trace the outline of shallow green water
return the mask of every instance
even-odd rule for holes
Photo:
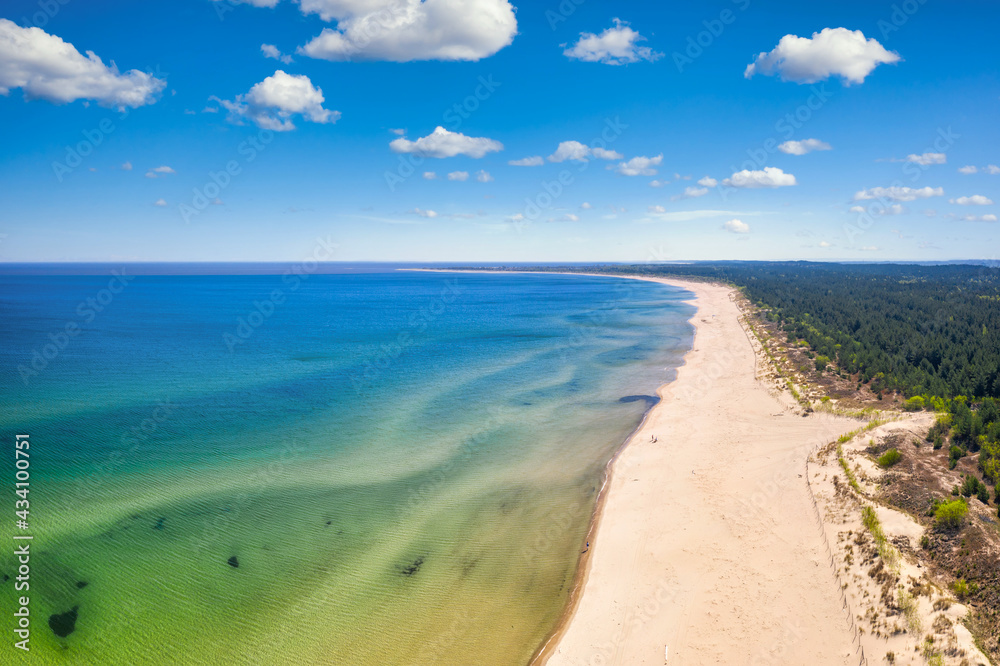
[[[685,293],[650,283],[583,276],[390,274],[313,276],[293,290],[280,276],[139,277],[36,375],[23,382],[19,371],[66,321],[77,320],[76,304],[99,289],[106,278],[2,277],[3,442],[25,432],[31,436],[31,528],[22,532],[12,524],[13,495],[0,513],[0,543],[10,544],[12,533],[31,533],[31,654],[26,660],[9,643],[0,647],[5,662],[85,664],[524,664],[553,627],[565,604],[605,464],[651,403],[628,395],[650,395],[668,379],[689,345],[691,308],[679,301]],[[240,343],[227,338],[277,288],[286,298]],[[47,619],[76,607],[74,632],[58,638]],[[9,619],[18,595],[11,580],[0,585],[0,603]],[[9,546],[0,555],[0,575],[16,572]],[[12,487],[14,468],[7,459],[0,483]]]

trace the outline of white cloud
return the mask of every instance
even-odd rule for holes
[[[959,167],[958,172],[967,175],[976,174],[978,171],[978,167],[971,165],[967,166]]]
[[[724,223],[723,228],[731,233],[746,234],[750,233],[750,228],[748,224],[738,219],[733,219]]]
[[[592,205],[588,202],[583,202],[580,207],[581,209],[588,210],[592,208]]]
[[[886,206],[879,203],[875,203],[866,208],[862,206],[854,206],[849,209],[849,212],[859,214],[866,213],[872,215],[887,216],[904,214],[909,211],[901,204],[893,204]]]
[[[804,155],[813,151],[825,151],[832,150],[831,144],[812,138],[799,141],[792,140],[784,142],[777,147],[783,153],[799,156]]]
[[[145,177],[152,179],[157,178],[159,174],[176,174],[175,170],[168,166],[160,166],[151,169],[146,172]]]
[[[418,208],[414,208],[411,212],[411,213],[427,218],[434,218],[438,215],[435,211],[431,210],[426,210]]]
[[[515,160],[508,161],[508,165],[526,167],[540,166],[544,164],[544,159],[540,156],[533,156]]]
[[[133,169],[133,165],[130,161],[126,161],[121,165],[121,169],[125,171],[130,171]]]
[[[390,128],[389,131],[397,136],[403,136],[407,133],[405,129],[395,128]]]
[[[730,178],[724,179],[723,184],[728,187],[743,188],[773,188],[798,185],[794,175],[785,173],[782,169],[773,167],[766,167],[762,170],[744,170],[734,173]]]
[[[580,33],[580,39],[563,53],[569,58],[612,65],[620,65],[645,60],[652,62],[662,57],[662,53],[654,52],[651,48],[637,45],[637,42],[646,40],[639,33],[631,29],[627,23],[615,18],[612,26],[598,35],[591,33]]]
[[[490,173],[484,170],[480,170],[476,172],[476,180],[483,183],[490,182],[494,180],[494,179]]]
[[[559,217],[560,221],[566,221],[575,222],[579,221],[579,217],[575,214],[567,213],[560,218]]]
[[[708,187],[700,188],[690,186],[685,188],[683,194],[673,196],[671,200],[679,200],[691,198],[697,198],[708,194],[709,191]]]
[[[279,69],[273,75],[254,85],[246,95],[238,95],[233,101],[223,100],[216,97],[210,98],[219,103],[228,110],[230,121],[241,124],[243,118],[248,118],[261,128],[276,131],[288,131],[296,128],[290,117],[296,114],[309,121],[322,124],[337,122],[341,112],[325,109],[322,105],[325,100],[321,89],[314,86],[306,75],[290,75]]]
[[[624,155],[616,151],[604,149],[599,147],[596,147],[591,150],[593,156],[598,159],[609,160],[623,159]]]
[[[269,44],[262,44],[260,48],[263,55],[267,58],[275,59],[286,64],[292,63],[292,58],[290,55],[282,54],[276,46]]]
[[[871,252],[872,251],[876,251],[880,250],[880,248],[876,246],[862,246],[858,249],[861,251]]]
[[[994,201],[983,195],[973,195],[968,197],[960,197],[956,199],[950,199],[949,202],[953,204],[964,205],[990,205],[994,204]]]
[[[154,206],[161,207],[165,207],[169,204],[163,199],[161,198],[159,199],[153,203]]]
[[[648,206],[648,212],[652,213],[661,214],[666,212],[666,210],[663,206],[657,205]]]
[[[43,99],[58,104],[69,103],[80,99],[96,101],[102,105],[121,108],[130,107],[135,108],[155,102],[156,95],[165,87],[166,81],[134,69],[121,74],[113,61],[108,68],[93,51],[87,51],[85,57],[71,44],[36,27],[23,28],[6,19],[0,19],[0,95],[8,96],[11,89],[22,88],[26,99]]]
[[[896,201],[907,202],[935,196],[943,196],[944,192],[942,187],[935,188],[927,187],[916,189],[903,186],[893,186],[888,188],[879,187],[862,190],[856,193],[854,197],[854,201],[877,199],[886,199],[892,201]]]
[[[832,244],[827,241],[820,241],[818,245],[822,248],[827,248],[832,246]]]
[[[905,158],[904,162],[915,163],[924,166],[939,164],[945,164],[947,160],[946,154],[942,153],[924,153],[920,155],[914,154],[909,155]]]
[[[623,155],[615,151],[597,147],[592,149],[584,144],[574,140],[560,142],[554,153],[546,158],[551,162],[557,163],[569,160],[585,162],[591,157],[606,160],[622,159]]]
[[[709,176],[705,176],[697,181],[698,184],[704,187],[716,187],[718,183],[717,180]]]
[[[402,137],[394,140],[389,144],[392,151],[399,153],[415,153],[426,157],[445,158],[463,155],[478,159],[484,157],[488,153],[503,150],[503,143],[484,137],[470,137],[460,133],[450,131],[438,125],[430,135],[411,141]]]
[[[429,171],[423,173],[423,178],[427,180],[433,180],[437,178],[437,174],[435,172]]]
[[[966,221],[974,221],[993,222],[997,222],[997,216],[993,214],[987,214],[982,216],[968,215],[959,218]]]
[[[576,141],[564,141],[559,144],[555,152],[547,158],[550,162],[562,162],[567,160],[586,161],[590,155],[590,149],[585,145]]]
[[[608,169],[612,169],[624,176],[653,175],[657,174],[657,169],[653,168],[661,164],[663,158],[662,154],[652,157],[638,156],[617,165],[609,165]]]
[[[768,53],[760,53],[752,64],[747,66],[744,75],[747,79],[758,73],[765,75],[780,75],[782,80],[800,83],[812,83],[839,75],[847,86],[853,83],[860,84],[881,63],[895,63],[901,60],[898,54],[888,51],[875,39],[866,39],[861,31],[851,31],[845,28],[826,28],[808,38],[788,34],[782,37],[777,46]]]
[[[985,169],[988,174],[993,175],[1000,175],[1000,166],[995,165],[990,163]]]
[[[650,187],[659,188],[660,188],[670,183],[667,182],[655,179],[649,183]]]
[[[469,177],[469,173],[465,171],[456,171],[447,174],[447,178],[451,181],[466,181]]]
[[[299,53],[315,58],[337,61],[354,60],[378,60],[400,62],[419,60],[476,61],[492,55],[510,44],[517,33],[517,24],[514,7],[505,0],[298,0],[303,14],[316,13],[325,21],[336,21],[336,29],[326,28],[315,38],[299,49]]]
[[[212,206],[213,205],[220,205],[218,206],[224,205],[223,201],[219,198],[218,197],[211,201]]]

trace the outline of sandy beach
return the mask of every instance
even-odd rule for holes
[[[819,413],[803,418],[794,402],[758,379],[756,351],[739,321],[740,313],[729,287],[676,280],[662,281],[695,292],[694,344],[674,382],[660,388],[660,401],[614,462],[579,583],[578,594],[563,623],[535,661],[553,666],[612,664],[857,664],[856,648],[814,511],[805,475],[805,458],[817,447],[858,426],[858,421]]]

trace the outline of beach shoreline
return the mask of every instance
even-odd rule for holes
[[[840,663],[851,648],[849,633],[835,630],[843,620],[833,581],[821,567],[819,536],[805,511],[791,519],[791,533],[804,537],[807,567],[816,571],[800,578],[795,600],[784,600],[776,615],[785,616],[768,631],[758,632],[752,614],[739,609],[750,600],[729,588],[714,596],[719,571],[739,562],[747,542],[757,541],[762,557],[768,557],[772,515],[785,491],[797,492],[804,508],[808,491],[799,469],[812,446],[856,427],[856,421],[822,414],[802,419],[793,400],[777,396],[756,379],[757,352],[741,322],[732,287],[702,282],[638,277],[692,291],[694,338],[673,381],[658,388],[659,402],[610,463],[602,500],[595,508],[589,557],[582,562],[575,592],[559,625],[533,660],[532,664],[646,663],[728,663],[749,658],[767,662],[779,652],[779,661],[805,659],[818,663]],[[732,456],[728,468],[708,464],[691,449],[718,447],[720,439],[746,434],[746,456]],[[778,464],[754,482],[737,474],[742,466],[770,459],[779,452]],[[687,509],[705,515],[706,523],[744,522],[726,536],[686,519]],[[682,441],[691,475],[677,475],[677,460],[663,451]],[[819,610],[824,620],[806,627],[796,623],[796,609],[804,605]],[[743,493],[736,489],[736,479],[715,489],[698,476],[709,477],[721,474],[741,476]],[[753,496],[770,487],[756,504],[727,507],[725,497]],[[670,541],[677,529],[694,534],[661,550],[650,547],[650,542]],[[771,588],[754,592],[778,596],[789,581],[771,575]],[[677,428],[691,412],[703,408],[703,423]],[[762,421],[747,429],[727,430],[726,426],[743,420]],[[754,447],[754,429],[770,440],[770,446]],[[669,489],[668,477],[675,476],[682,487]],[[650,488],[636,483],[641,472]],[[701,623],[698,613],[712,618]]]
[[[856,650],[841,605],[839,588],[823,549],[823,536],[812,518],[812,498],[804,475],[806,457],[815,448],[858,426],[857,420],[817,412],[803,419],[799,404],[758,377],[759,349],[742,323],[733,287],[705,282],[637,276],[598,276],[655,281],[692,292],[694,338],[673,381],[658,387],[659,401],[610,460],[589,530],[590,549],[581,558],[572,591],[560,621],[532,659],[531,665],[794,663],[841,664]]]

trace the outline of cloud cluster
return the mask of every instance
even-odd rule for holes
[[[638,156],[624,162],[608,167],[621,175],[628,176],[637,176],[642,175],[647,176],[657,174],[657,169],[655,167],[661,164],[664,155],[660,154],[653,157]]]
[[[798,185],[794,175],[785,173],[782,169],[773,167],[766,167],[762,170],[744,170],[735,173],[729,178],[723,180],[723,184],[728,187],[753,189],[762,188],[774,188]]]
[[[697,198],[708,194],[708,187],[697,188],[697,187],[690,186],[685,188],[683,194],[673,196],[671,200],[680,200],[692,198]]]
[[[411,141],[403,137],[391,141],[389,145],[394,152],[401,153],[411,153],[434,158],[445,158],[463,155],[478,159],[491,152],[497,152],[503,150],[503,143],[484,137],[470,137],[457,132],[452,132],[439,125],[430,135]]]
[[[273,75],[254,85],[247,94],[237,96],[233,101],[211,97],[229,111],[229,121],[241,124],[244,118],[249,119],[261,128],[276,131],[288,131],[296,128],[290,117],[296,115],[315,123],[334,123],[340,118],[340,112],[326,109],[321,106],[325,100],[321,89],[314,86],[306,75],[291,75],[279,69]]]
[[[540,156],[531,156],[520,159],[507,161],[509,165],[514,166],[526,167],[541,166],[544,164],[544,159]]]
[[[993,205],[994,201],[983,195],[974,195],[970,196],[965,196],[954,199],[950,199],[949,202],[953,204],[964,205]]]
[[[980,169],[976,166],[972,165],[964,166],[958,169],[959,172],[965,175],[969,175],[979,173]],[[1000,167],[994,164],[990,164],[982,168],[982,171],[991,175],[1000,175]]]
[[[506,0],[298,0],[303,14],[317,14],[326,22],[336,21],[336,28],[326,28],[316,37],[300,48],[298,52],[313,58],[335,61],[372,60],[403,62],[421,60],[476,61],[494,54],[511,43],[518,30],[514,7]]]
[[[902,186],[892,186],[887,188],[883,187],[878,187],[861,190],[854,195],[854,201],[878,199],[884,199],[892,201],[907,202],[938,196],[943,196],[944,193],[943,188],[932,188],[928,186],[918,189]]]
[[[724,223],[723,227],[727,231],[738,234],[746,234],[750,233],[750,228],[748,224],[739,219],[733,219]]]
[[[799,156],[815,151],[828,151],[833,149],[828,143],[812,138],[798,141],[792,140],[787,141],[779,145],[778,149],[784,153]]]
[[[860,83],[880,64],[896,63],[901,59],[898,54],[888,51],[875,39],[866,39],[862,31],[852,31],[845,28],[826,28],[808,38],[790,34],[783,36],[773,51],[760,53],[752,64],[747,66],[743,76],[750,79],[754,74],[779,75],[783,81],[790,81],[798,83],[813,83],[835,76],[841,77],[845,84]]]
[[[163,175],[176,174],[175,170],[169,166],[163,165],[148,170],[145,175],[146,178],[154,179]],[[130,163],[125,163],[129,165],[127,171],[132,168]]]
[[[906,157],[904,161],[909,163],[913,163],[924,166],[943,164],[947,163],[947,157],[945,153],[924,153],[919,155],[915,154],[911,154]]]
[[[267,58],[276,59],[283,63],[288,64],[292,62],[292,58],[290,55],[282,54],[280,50],[276,46],[269,44],[262,44],[260,48],[263,55]]]
[[[646,40],[640,34],[629,27],[626,23],[615,17],[612,26],[598,35],[591,33],[581,33],[579,40],[572,46],[564,50],[564,55],[572,59],[614,65],[621,65],[645,60],[653,62],[664,55],[644,46],[638,46],[637,42]]]
[[[858,214],[868,213],[878,215],[899,215],[907,212],[906,208],[900,204],[892,204],[888,206],[884,206],[879,204],[871,204],[869,210],[862,206],[854,206],[849,209],[850,212]]]
[[[6,19],[0,19],[0,94],[7,96],[12,88],[22,88],[26,99],[43,99],[58,104],[67,103],[82,99],[98,101],[101,105],[120,108],[135,108],[153,103],[166,82],[151,75],[134,69],[121,74],[113,62],[109,68],[93,51],[87,51],[85,57],[71,44],[36,27],[23,28]]]
[[[568,160],[584,162],[588,161],[591,157],[606,160],[622,159],[623,155],[615,151],[597,147],[592,149],[586,145],[577,141],[572,140],[561,142],[557,147],[555,152],[547,158],[550,162],[557,163],[563,162]]]

